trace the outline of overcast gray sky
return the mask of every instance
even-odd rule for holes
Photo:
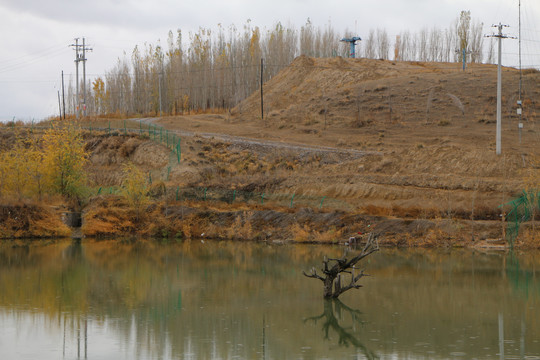
[[[130,54],[135,45],[156,44],[159,39],[165,42],[169,30],[181,29],[186,34],[199,28],[215,28],[217,24],[242,26],[250,18],[253,26],[269,29],[277,22],[294,25],[298,30],[309,17],[315,26],[323,26],[330,21],[334,29],[340,33],[347,29],[354,31],[361,37],[366,35],[370,29],[385,28],[391,38],[405,30],[415,32],[424,27],[446,28],[458,17],[461,10],[470,10],[473,19],[484,23],[484,33],[491,33],[490,25],[500,22],[510,25],[505,33],[518,36],[518,0],[275,0],[269,1],[247,0],[201,0],[197,1],[165,0],[0,0],[0,120],[10,120],[14,117],[24,120],[39,119],[58,113],[57,91],[61,86],[61,70],[67,78],[75,73],[74,52],[69,46],[75,37],[84,37],[93,51],[87,55],[87,77],[92,78],[103,74],[114,66],[116,59],[126,53]],[[540,67],[540,26],[535,25],[540,19],[540,0],[521,0],[523,64]],[[517,40],[505,40],[503,47],[505,65],[517,64]]]

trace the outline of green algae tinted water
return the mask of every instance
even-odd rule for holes
[[[124,243],[104,241],[78,244],[60,242],[50,245],[32,245],[14,248],[8,243],[0,244],[0,359],[343,359],[540,359],[540,253],[480,253],[467,250],[440,251],[383,249],[364,262],[363,267],[373,276],[362,279],[363,288],[347,292],[337,301],[323,301],[321,281],[303,277],[302,272],[318,266],[324,256],[339,257],[344,248],[306,245],[276,245],[206,241],[163,244],[147,241]]]

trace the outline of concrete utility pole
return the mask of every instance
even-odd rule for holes
[[[86,66],[85,68],[86,60],[86,50],[92,51],[91,50],[93,49],[87,48],[86,49],[85,42],[85,38],[83,37],[82,55],[83,67],[83,114],[86,118],[87,113],[86,110]]]
[[[502,70],[501,66],[502,58],[502,39],[509,38],[509,36],[503,35],[502,32],[503,27],[508,27],[508,25],[504,25],[500,23],[497,25],[492,25],[492,27],[498,28],[498,34],[488,35],[488,37],[494,37],[498,38],[498,67],[497,78],[498,76],[497,85],[497,111],[496,134],[496,154],[499,155],[501,154],[501,130],[502,126],[501,122],[502,94]]]
[[[86,70],[85,66],[86,60],[86,51],[92,51],[91,48],[86,47],[85,43],[85,39],[83,36],[83,42],[80,46],[78,42],[79,38],[75,38],[75,44],[71,44],[70,46],[74,47],[76,53],[76,57],[75,61],[76,65],[76,117],[78,118],[80,114],[80,110],[79,85],[79,62],[83,61],[83,115],[86,116]],[[82,51],[82,54],[79,52]]]
[[[80,62],[79,55],[79,49],[78,38],[75,38],[75,44],[71,44],[70,46],[75,47],[75,54],[76,74],[76,87],[75,85],[76,91],[76,97],[75,106],[76,118],[80,117],[79,116],[79,65],[79,60]]]
[[[519,59],[519,70],[520,74],[519,79],[519,96],[517,104],[519,105],[517,110],[519,117],[518,129],[519,133],[519,143],[521,146],[522,138],[522,130],[523,126],[522,117],[523,106],[522,99],[522,61],[521,56],[522,58],[521,47],[521,0],[519,0],[518,5],[519,12],[518,13],[518,37]]]

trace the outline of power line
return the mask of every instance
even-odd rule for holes
[[[18,58],[18,60],[5,60],[4,64],[0,65],[0,73],[11,72],[32,65],[41,61],[45,58],[49,58],[49,59],[63,55],[64,55],[64,51],[57,48],[50,48],[52,49],[38,56],[28,55]],[[28,57],[28,59],[24,59]]]

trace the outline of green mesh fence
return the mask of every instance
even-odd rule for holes
[[[155,142],[163,145],[170,149],[172,157],[174,158],[174,162],[179,163],[181,162],[181,138],[172,132],[162,127],[149,123],[147,131],[148,138]],[[143,126],[142,121],[136,122],[123,120],[120,124],[117,120],[115,125],[110,121],[107,122],[106,127],[92,126],[93,125],[82,127],[81,128],[91,131],[105,131],[108,136],[126,135],[130,133],[141,135],[146,135],[146,130],[143,130]],[[121,127],[115,126],[116,125],[121,125]]]
[[[175,187],[167,189],[167,193],[172,198],[177,200],[216,201],[231,203],[238,202],[246,203],[289,207],[327,208],[345,210],[353,210],[354,206],[344,201],[323,196],[298,194],[257,192],[253,191],[244,191],[232,189],[199,187],[195,188],[183,188]],[[95,124],[81,128],[94,132],[103,132],[110,136],[122,136],[131,133],[147,136],[152,140],[165,146],[171,150],[169,164],[165,171],[160,171],[157,175],[149,171],[148,178],[149,185],[157,178],[168,181],[172,172],[171,163],[181,163],[181,138],[172,132],[162,127],[149,123],[143,126],[142,121],[110,120]],[[96,190],[96,194],[117,194],[121,191],[116,187],[101,187]],[[31,129],[38,128],[32,123]]]
[[[515,241],[519,234],[520,225],[524,222],[531,220],[535,213],[536,212],[540,211],[540,191],[528,191],[530,192],[523,191],[521,196],[506,204],[512,207],[506,216],[506,220],[508,224],[506,235],[507,240],[511,247],[513,247]]]

